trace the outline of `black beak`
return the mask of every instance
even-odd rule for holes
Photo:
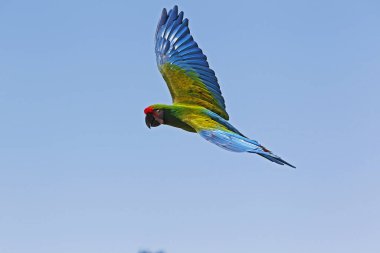
[[[155,127],[159,126],[160,124],[159,122],[155,120],[154,116],[151,114],[146,114],[145,121],[146,124],[148,128]]]
[[[154,119],[153,115],[149,114],[146,114],[145,121],[146,124],[148,128],[151,128],[152,122],[153,124]]]

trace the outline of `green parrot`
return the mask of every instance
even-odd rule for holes
[[[271,161],[281,165],[285,164],[294,168],[296,168],[276,155],[256,141],[248,138],[240,132],[232,125],[228,122],[229,116],[226,110],[225,102],[220,89],[215,73],[209,66],[207,58],[194,40],[190,32],[188,25],[188,19],[184,18],[184,12],[178,12],[178,7],[174,6],[169,12],[163,9],[157,28],[155,36],[155,47],[156,59],[159,70],[167,84],[173,101],[173,105],[155,104],[144,109],[146,126],[150,127],[156,127],[163,124],[179,128],[191,132],[197,133],[206,140],[220,147],[233,152],[243,152],[254,153],[266,158]]]

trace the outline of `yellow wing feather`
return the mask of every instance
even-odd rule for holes
[[[167,63],[160,66],[160,71],[163,77],[166,82],[172,97],[173,103],[178,104],[184,104],[201,106],[214,112],[218,114],[224,118],[228,120],[229,117],[227,113],[218,103],[211,93],[197,76],[196,73],[187,72],[179,67],[171,64]]]

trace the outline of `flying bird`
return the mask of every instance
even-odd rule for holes
[[[167,84],[173,101],[173,105],[155,104],[144,109],[146,125],[150,128],[165,124],[191,132],[197,133],[206,140],[224,149],[235,152],[245,152],[257,154],[271,161],[281,165],[285,164],[294,168],[295,167],[273,153],[258,142],[245,136],[232,125],[228,122],[229,116],[226,110],[225,102],[220,89],[215,73],[209,66],[207,58],[194,40],[190,32],[188,25],[188,19],[184,17],[184,12],[178,12],[178,7],[174,6],[168,13],[164,7],[155,34],[155,47],[156,59],[159,70]]]

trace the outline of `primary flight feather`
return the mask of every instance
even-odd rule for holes
[[[230,151],[255,153],[264,157],[275,163],[295,167],[274,154],[256,141],[248,138],[241,133],[233,126],[228,122],[229,116],[226,110],[225,102],[220,89],[215,73],[209,66],[207,58],[194,40],[190,32],[188,25],[188,19],[184,18],[183,12],[178,12],[178,7],[174,6],[169,12],[163,9],[157,28],[155,36],[155,49],[157,65],[169,89],[173,101],[172,105],[157,104],[149,106],[144,110],[146,123],[149,128],[158,126],[162,124],[168,125],[186,130],[186,131],[195,132],[210,142]]]

